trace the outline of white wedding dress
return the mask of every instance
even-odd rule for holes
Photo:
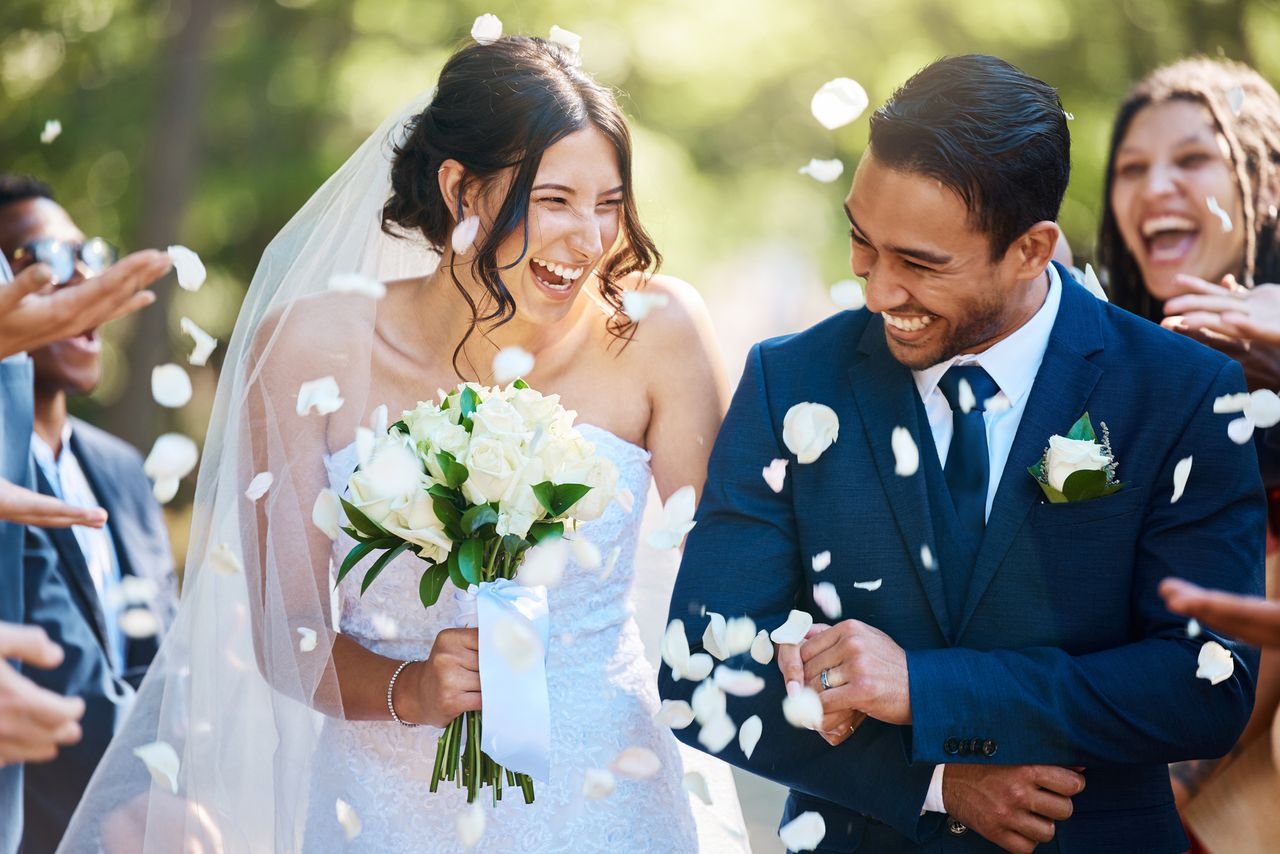
[[[598,427],[578,425],[584,436],[618,466],[620,489],[628,489],[636,500],[628,511],[615,501],[599,520],[582,526],[581,533],[599,548],[605,562],[599,570],[587,570],[569,561],[560,584],[549,590],[550,640],[546,665],[551,709],[551,782],[535,784],[535,803],[525,804],[518,789],[504,788],[503,799],[494,808],[488,789],[479,797],[486,813],[486,829],[474,851],[516,852],[728,852],[749,850],[740,810],[727,765],[680,747],[670,731],[651,720],[659,707],[654,670],[646,659],[630,598],[639,528],[650,483],[649,452]],[[462,852],[456,821],[467,808],[465,791],[444,780],[436,794],[428,792],[440,729],[326,718],[314,767],[326,770],[312,786],[304,846],[305,851],[380,852]],[[458,611],[449,581],[436,606],[424,611],[417,595],[422,565],[416,558],[404,557],[391,564],[361,597],[358,570],[338,588],[336,622],[341,632],[381,655],[403,660],[427,657],[437,631],[454,626]],[[635,780],[616,775],[616,790],[604,798],[588,799],[582,795],[585,771],[607,768],[619,753],[629,747],[645,747],[659,756],[662,770],[650,779]],[[325,459],[331,486],[341,495],[357,462],[354,444]],[[353,806],[362,826],[359,836],[348,842],[334,812],[338,798]],[[710,807],[684,790],[684,773],[695,770],[706,779],[713,796]],[[343,535],[333,546],[335,567],[354,543]]]

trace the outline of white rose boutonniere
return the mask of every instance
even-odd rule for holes
[[[1117,464],[1111,449],[1109,431],[1104,421],[1101,425],[1104,438],[1099,442],[1089,417],[1086,412],[1072,427],[1066,436],[1052,435],[1041,459],[1028,470],[1051,503],[1062,503],[1091,500],[1117,492],[1126,485],[1116,479]]]

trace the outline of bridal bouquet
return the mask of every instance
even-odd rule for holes
[[[513,580],[528,550],[578,524],[599,518],[617,491],[617,469],[572,427],[576,414],[560,405],[558,395],[543,395],[519,380],[502,389],[467,383],[409,411],[382,436],[365,438],[360,447],[360,465],[351,477],[342,504],[350,526],[342,529],[357,542],[339,568],[338,584],[370,554],[381,553],[363,574],[362,594],[398,555],[410,551],[426,563],[418,589],[424,608],[436,605],[447,578],[457,588],[465,625],[478,625],[484,713],[466,712],[448,724],[438,743],[430,791],[435,792],[441,779],[455,781],[473,803],[482,787],[492,787],[494,801],[500,800],[503,784],[520,787],[526,803],[533,802],[533,776],[546,780],[549,760],[549,716],[545,672],[548,623],[545,587],[524,587]]]

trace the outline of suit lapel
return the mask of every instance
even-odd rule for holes
[[[861,358],[850,370],[854,398],[866,435],[866,445],[874,461],[886,495],[903,539],[908,557],[915,569],[940,631],[946,638],[951,635],[942,580],[936,570],[924,568],[920,547],[927,545],[932,551],[937,552],[923,466],[911,477],[896,475],[891,440],[894,427],[908,427],[921,453],[931,452],[933,439],[930,435],[922,435],[917,412],[917,394],[911,372],[894,358],[885,343],[882,321],[874,317],[865,327],[859,348]]]
[[[958,644],[976,607],[999,568],[1032,505],[1040,500],[1041,492],[1026,469],[1040,459],[1051,435],[1064,435],[1085,410],[1088,399],[1103,371],[1086,358],[1102,348],[1100,303],[1059,266],[1062,293],[1058,315],[1007,460],[977,556],[956,637]]]
[[[121,576],[136,574],[129,557],[129,544],[125,540],[131,527],[122,512],[118,512],[116,499],[119,489],[119,484],[112,488],[110,470],[103,472],[98,470],[98,466],[106,464],[105,455],[93,448],[87,448],[80,434],[84,431],[79,422],[74,423],[70,444],[83,473],[101,507],[107,511],[109,520],[108,528]]]

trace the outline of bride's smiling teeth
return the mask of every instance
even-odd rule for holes
[[[924,315],[900,316],[884,312],[882,316],[887,324],[896,329],[909,332],[922,330],[931,324],[934,318],[932,315]]]
[[[571,267],[559,263],[538,258],[531,258],[531,268],[542,283],[551,288],[561,290],[567,290],[585,271],[586,267]]]

